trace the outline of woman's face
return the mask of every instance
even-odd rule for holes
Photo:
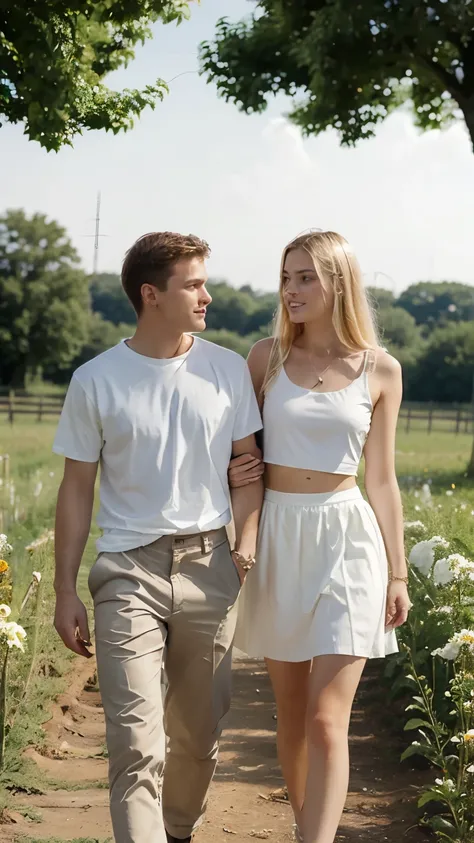
[[[331,317],[334,300],[334,293],[330,290],[325,289],[317,274],[311,257],[305,249],[297,248],[289,251],[286,256],[283,268],[282,293],[284,303],[292,323],[299,324],[317,321],[326,316]]]

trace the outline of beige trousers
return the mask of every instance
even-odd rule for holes
[[[116,843],[166,843],[165,827],[173,837],[187,838],[200,823],[205,811],[208,791],[216,766],[222,719],[230,707],[231,655],[236,618],[236,602],[240,588],[239,576],[233,562],[225,529],[191,536],[168,536],[132,551],[100,554],[89,575],[89,586],[94,599],[96,647],[100,688],[105,713],[109,768],[111,813]],[[166,644],[165,666],[168,685],[163,716],[161,674]]]

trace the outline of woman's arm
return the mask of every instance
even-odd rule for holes
[[[234,489],[254,483],[262,477],[264,469],[262,458],[262,437],[257,434],[256,439],[258,447],[257,455],[245,453],[231,460],[229,466],[229,485]],[[250,350],[247,361],[253,385],[260,410],[263,410],[264,397],[261,390],[268,364],[269,357],[274,340],[270,337],[257,342]]]
[[[384,541],[387,554],[390,575],[395,579],[390,582],[387,603],[387,626],[400,626],[406,619],[409,607],[409,600],[406,584],[399,579],[407,577],[407,567],[405,558],[402,503],[395,470],[395,443],[397,423],[402,396],[402,383],[401,368],[398,361],[383,351],[377,353],[376,368],[376,379],[380,388],[379,397],[375,404],[370,431],[364,450],[365,460],[365,485],[367,496],[376,516]]]

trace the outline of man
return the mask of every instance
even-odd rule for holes
[[[206,309],[212,299],[206,290],[208,245],[196,237],[165,232],[145,235],[126,253],[121,282],[139,318],[135,335],[80,367],[72,377],[53,448],[67,459],[58,498],[56,525],[56,628],[67,648],[86,657],[91,656],[87,612],[76,592],[76,578],[90,527],[97,470],[101,465],[98,558],[88,578],[95,608],[95,632],[99,679],[106,720],[112,821],[116,843],[158,843],[188,840],[203,818],[208,790],[216,765],[221,722],[230,705],[231,653],[238,593],[246,572],[254,563],[257,530],[263,492],[262,481],[231,492],[236,540],[231,554],[225,527],[231,519],[227,471],[230,457],[257,453],[254,434],[262,425],[246,363],[240,356],[192,335],[205,329]],[[163,720],[160,683],[164,649],[168,687]],[[169,742],[165,764],[165,733]]]

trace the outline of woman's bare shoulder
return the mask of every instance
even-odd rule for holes
[[[378,373],[381,378],[391,380],[391,381],[398,380],[401,376],[401,366],[398,360],[390,354],[384,348],[380,347],[375,350],[375,363],[374,370]]]
[[[268,362],[274,342],[274,337],[269,337],[257,341],[252,347],[249,353],[248,358],[249,366],[254,366],[257,368],[268,366]]]

